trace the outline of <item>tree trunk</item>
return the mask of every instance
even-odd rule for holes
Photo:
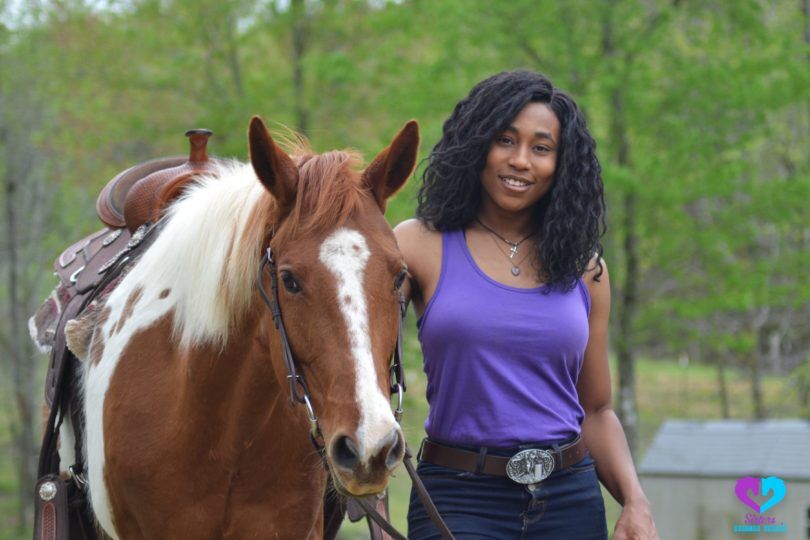
[[[783,366],[781,350],[782,348],[782,333],[777,329],[772,329],[768,334],[768,364],[770,372],[782,375],[783,373]]]
[[[719,331],[716,316],[712,315],[706,319],[706,326],[702,332],[699,346],[702,351],[708,352],[708,356],[704,354],[703,359],[709,358],[709,362],[713,363],[716,369],[716,378],[718,394],[720,399],[720,412],[723,419],[730,419],[730,405],[728,392],[728,388],[726,364],[726,351],[712,346],[712,341],[711,336],[716,335]]]
[[[238,52],[237,36],[238,32],[235,13],[230,12],[226,24],[226,44],[228,65],[236,96],[241,100],[244,96],[244,88],[241,65]]]
[[[758,420],[764,419],[766,415],[762,392],[762,362],[763,352],[766,347],[768,329],[767,324],[771,314],[771,310],[769,306],[762,307],[754,314],[752,323],[753,329],[753,334],[756,339],[755,343],[750,353],[749,363],[751,378],[751,392],[754,418]]]
[[[810,43],[810,0],[802,0],[802,12],[804,20],[804,39],[805,43]],[[810,59],[810,52],[807,52],[808,59]]]
[[[16,133],[12,136],[7,122],[6,95],[0,95],[0,141],[6,150],[3,188],[5,200],[6,261],[8,296],[8,330],[7,353],[13,388],[15,411],[11,426],[17,472],[18,510],[18,526],[21,531],[25,530],[32,519],[32,491],[35,480],[36,445],[34,440],[35,396],[34,385],[35,375],[33,361],[34,354],[27,329],[26,297],[23,301],[23,266],[20,255],[20,239],[19,228],[21,216],[17,212],[20,202],[20,189],[26,185],[31,173],[32,151],[27,145],[27,134]]]
[[[621,301],[618,306],[618,332],[616,342],[616,348],[618,364],[618,415],[624,429],[632,455],[637,456],[638,428],[635,382],[635,356],[632,337],[634,317],[637,308],[638,274],[638,266],[636,217],[637,195],[634,187],[627,185],[623,198],[623,225],[621,233],[624,252],[624,281],[621,287]],[[624,102],[621,81],[616,80],[611,92],[610,129],[610,139],[614,144],[616,163],[625,170],[629,165],[629,141],[626,123]],[[613,34],[612,9],[604,9],[602,49],[605,57],[613,62],[609,64],[615,72],[621,71]]]
[[[635,383],[635,353],[632,340],[634,319],[637,305],[638,262],[637,255],[637,235],[635,229],[636,194],[630,191],[624,196],[624,219],[623,244],[625,255],[625,278],[621,296],[622,300],[619,306],[617,350],[619,391],[618,402],[619,418],[623,425],[631,452],[635,457],[637,448],[638,428]]]
[[[752,401],[754,418],[760,420],[766,417],[762,393],[761,355],[755,347],[751,354],[750,360],[751,382]]]
[[[797,395],[799,404],[801,408],[801,417],[810,419],[810,360],[805,360],[793,370],[792,375],[794,381],[797,389]]]
[[[723,355],[719,354],[716,361],[717,373],[717,380],[720,398],[721,410],[722,419],[726,419],[730,418],[730,413],[728,392],[725,365],[725,360]]]
[[[303,57],[305,53],[308,30],[306,8],[303,0],[291,0],[291,12],[293,16],[292,41],[292,57],[294,104],[296,119],[296,129],[303,134],[307,135],[308,125],[308,114],[306,103],[303,73]]]

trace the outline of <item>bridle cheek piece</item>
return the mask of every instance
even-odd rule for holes
[[[310,425],[310,438],[317,451],[324,457],[324,441],[313,406],[308,386],[303,375],[298,368],[298,364],[293,356],[284,324],[278,297],[278,274],[272,248],[268,247],[260,263],[257,278],[257,286],[260,294],[272,313],[275,326],[279,333],[280,341],[289,384],[290,403],[297,402],[304,404]],[[397,341],[389,372],[389,384],[391,394],[397,393],[397,407],[394,411],[395,420],[399,423],[402,417],[404,393],[406,389],[404,378],[404,367],[402,362],[403,348],[403,330],[406,307],[404,296],[400,290],[399,295],[399,316]],[[266,268],[269,272],[271,283],[271,294],[267,294],[262,283],[262,278]]]
[[[323,437],[310,397],[309,390],[303,375],[299,372],[289,344],[278,300],[278,276],[272,248],[268,247],[260,263],[257,278],[258,289],[264,301],[272,312],[275,325],[279,333],[289,384],[290,402],[304,403],[310,424],[310,439],[321,457],[324,466],[328,468]],[[393,413],[398,424],[403,414],[403,403],[406,387],[404,378],[403,353],[403,329],[407,306],[403,293],[399,289],[399,315],[397,340],[389,372],[389,392],[397,395],[397,406]],[[444,540],[453,540],[454,536],[442,519],[417,473],[410,461],[410,451],[406,445],[403,463],[414,484],[420,499],[425,506],[431,519],[439,530]],[[395,540],[406,540],[375,508],[362,498],[356,498],[357,503],[361,506],[370,518]],[[266,294],[262,282],[262,278],[266,268],[268,268],[271,280],[271,295]]]

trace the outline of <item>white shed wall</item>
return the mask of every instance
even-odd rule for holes
[[[787,533],[734,533],[732,529],[734,524],[745,524],[746,513],[756,513],[738,500],[734,492],[737,478],[705,478],[642,476],[640,480],[651,503],[657,528],[662,540],[739,540],[744,538],[751,540],[810,540],[808,513],[810,509],[810,481],[786,480],[786,497],[764,514],[776,518],[776,524],[784,522],[788,527]]]

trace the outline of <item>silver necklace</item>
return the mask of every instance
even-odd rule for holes
[[[490,233],[502,241],[510,246],[510,252],[508,255],[499,248],[500,251],[509,259],[512,266],[511,271],[512,275],[516,277],[520,275],[520,270],[519,266],[528,256],[528,255],[515,264],[514,259],[519,247],[523,242],[532,237],[532,233],[517,242],[513,242],[505,238],[496,231],[482,222],[479,218],[475,217],[476,221]]]

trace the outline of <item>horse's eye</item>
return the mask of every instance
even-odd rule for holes
[[[281,276],[282,282],[286,290],[291,293],[298,293],[301,291],[301,287],[295,279],[290,271],[285,270],[281,272]]]
[[[406,268],[403,268],[400,273],[395,280],[395,288],[399,290],[402,286],[405,280],[408,276],[408,272]]]

